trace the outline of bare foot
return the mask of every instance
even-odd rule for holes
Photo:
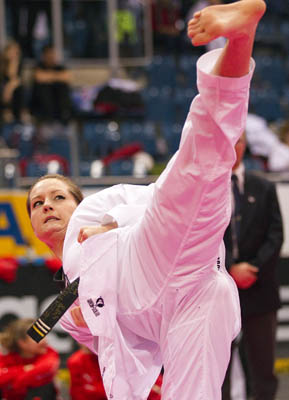
[[[241,0],[241,1],[229,4],[223,5],[209,6],[194,14],[194,17],[188,22],[188,36],[191,40],[194,46],[204,45],[218,37],[222,36],[231,39],[250,36],[255,32],[258,22],[264,13],[266,8],[265,2],[262,0]]]

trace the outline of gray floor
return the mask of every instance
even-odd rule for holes
[[[283,374],[279,375],[279,388],[275,400],[289,400],[289,374]],[[253,400],[253,398],[248,399],[251,400]]]
[[[279,379],[279,387],[277,395],[276,400],[289,400],[289,373],[283,373],[278,375]]]
[[[276,357],[281,359],[285,361],[285,366],[283,366],[283,371],[279,371],[278,375],[279,379],[279,386],[277,395],[276,400],[289,400],[289,343],[287,342],[285,343],[280,344],[282,343],[277,344],[276,353]]]

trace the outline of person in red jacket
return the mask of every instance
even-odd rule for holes
[[[59,368],[59,357],[58,353],[48,346],[45,338],[39,343],[34,342],[27,334],[27,330],[33,323],[33,319],[17,319],[10,323],[0,335],[0,342],[1,346],[0,353],[0,384],[1,398],[7,400],[25,400],[29,399],[46,400],[57,400],[57,391],[54,385],[53,380]]]
[[[84,346],[81,346],[79,350],[78,350],[69,357],[67,361],[67,366],[70,373],[70,392],[71,400],[105,400],[107,399],[103,385],[97,356]]]
[[[107,398],[103,385],[97,356],[84,346],[80,346],[80,349],[78,350],[69,357],[67,361],[67,366],[70,373],[70,392],[71,400],[106,400]],[[161,400],[161,394],[162,375],[159,376],[149,395],[148,400]]]

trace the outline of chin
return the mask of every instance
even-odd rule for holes
[[[62,235],[60,230],[54,230],[50,231],[42,232],[38,235],[37,236],[40,241],[44,243],[49,247],[50,247],[55,244],[62,240]]]

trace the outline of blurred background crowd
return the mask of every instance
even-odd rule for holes
[[[208,4],[221,1],[153,0],[148,2],[139,0],[83,0],[75,1],[31,0],[25,1],[1,0],[0,65],[0,92],[1,118],[0,137],[1,155],[1,184],[11,187],[23,185],[22,177],[34,177],[49,171],[57,172],[83,177],[117,176],[121,175],[141,177],[158,174],[178,146],[181,130],[191,99],[197,93],[195,60],[207,49],[203,47],[193,48],[186,37],[186,22],[194,12]],[[258,29],[254,53],[257,66],[252,85],[247,132],[248,145],[245,160],[247,168],[270,172],[289,171],[289,121],[288,46],[289,40],[288,1],[269,1],[267,12]],[[219,47],[223,45],[222,40],[210,46]]]
[[[197,94],[196,77],[196,61],[205,51],[224,46],[225,40],[214,41],[207,47],[193,47],[186,36],[186,24],[194,12],[208,5],[229,2],[214,0],[0,0],[0,189],[0,227],[0,341],[2,348],[0,356],[0,391],[6,400],[70,398],[74,400],[89,399],[105,399],[96,357],[86,349],[80,348],[58,326],[49,336],[49,345],[33,346],[25,334],[26,328],[31,322],[48,304],[59,290],[51,276],[61,265],[33,236],[28,218],[25,214],[25,191],[36,178],[47,173],[61,173],[72,177],[86,192],[120,182],[147,184],[154,181],[178,147],[182,129],[192,98]],[[289,0],[267,0],[267,12],[259,24],[254,50],[256,68],[252,83],[246,131],[247,144],[243,160],[246,169],[278,183],[285,230],[285,242],[280,263],[281,294],[283,310],[279,316],[278,369],[289,373],[289,318],[289,276],[288,269],[289,255],[287,239],[289,215],[283,212],[288,203],[289,157]],[[160,399],[161,375],[148,399]]]

